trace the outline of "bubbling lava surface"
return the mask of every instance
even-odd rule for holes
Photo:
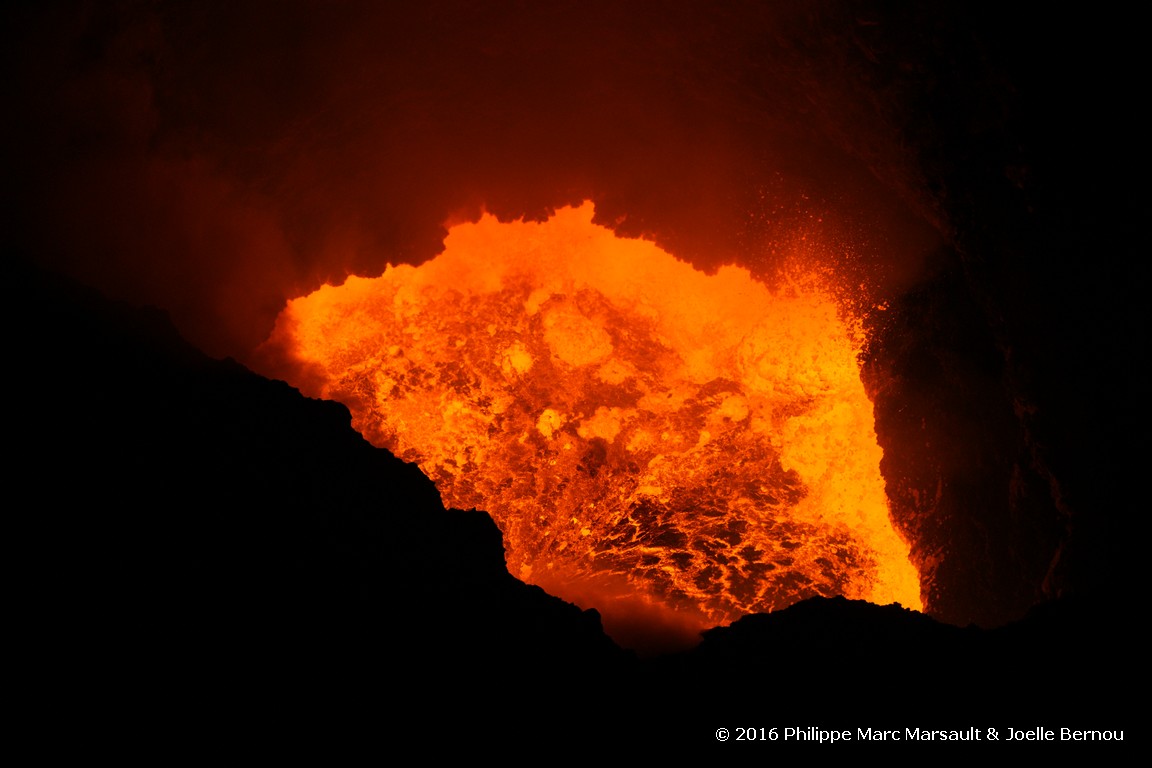
[[[451,228],[442,254],[421,266],[390,267],[379,279],[355,278],[292,301],[280,317],[269,345],[290,362],[305,393],[344,402],[367,440],[419,465],[437,486],[447,507],[487,510],[503,532],[510,573],[573,602],[600,610],[607,630],[638,621],[697,629],[788,606],[809,596],[842,596],[922,610],[918,578],[906,544],[890,523],[872,414],[857,365],[861,336],[811,276],[774,292],[733,266],[706,276],[647,241],[623,239],[592,222],[594,208],[587,202],[540,223],[502,223],[490,216]]]

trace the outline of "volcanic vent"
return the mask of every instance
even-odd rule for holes
[[[366,438],[417,464],[433,479],[448,506],[488,510],[503,531],[510,572],[573,602],[600,610],[610,634],[640,619],[692,630],[779,608],[813,595],[837,595],[921,609],[918,574],[889,518],[870,403],[861,384],[857,360],[861,337],[813,275],[796,273],[788,285],[772,292],[742,269],[727,266],[709,277],[643,240],[626,240],[593,223],[592,204],[559,211],[545,223],[502,223],[490,216],[451,228],[443,254],[419,267],[391,267],[378,279],[355,278],[293,301],[281,316],[268,347],[291,364],[297,382],[310,394],[344,402]]]

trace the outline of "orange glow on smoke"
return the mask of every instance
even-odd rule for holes
[[[418,464],[438,487],[447,506],[488,510],[503,532],[509,569],[515,576],[603,614],[608,630],[629,620],[684,623],[696,629],[779,608],[813,595],[836,595],[921,609],[918,576],[889,518],[872,415],[856,363],[860,338],[824,292],[797,284],[773,293],[742,269],[726,267],[707,277],[646,241],[622,239],[593,223],[591,203],[538,223],[500,223],[490,216],[451,228],[443,254],[419,267],[391,267],[378,279],[355,278],[290,302],[271,341],[298,363],[302,381],[323,382],[307,394],[339,400],[352,410],[355,426],[372,442]]]

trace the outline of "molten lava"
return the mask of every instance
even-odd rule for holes
[[[889,518],[870,403],[861,384],[857,360],[860,338],[824,292],[796,284],[774,293],[742,269],[726,267],[707,277],[646,241],[622,239],[592,223],[592,205],[559,211],[545,223],[501,223],[490,216],[451,228],[443,254],[419,267],[390,267],[379,279],[350,279],[291,302],[280,318],[271,345],[294,359],[302,381],[321,382],[308,393],[341,401],[352,410],[355,426],[372,442],[418,464],[439,489],[447,506],[488,510],[503,532],[509,569],[514,575],[603,614],[610,633],[615,613],[679,614],[698,628],[780,608],[812,595],[837,595],[921,609],[918,576]]]

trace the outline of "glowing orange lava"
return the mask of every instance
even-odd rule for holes
[[[503,531],[510,572],[576,603],[601,609],[610,632],[613,616],[647,611],[654,622],[679,614],[697,628],[783,607],[813,595],[837,595],[921,609],[918,576],[889,518],[870,403],[859,378],[859,334],[838,315],[836,302],[815,288],[793,286],[774,293],[742,269],[726,267],[707,277],[646,241],[621,239],[594,223],[588,202],[541,223],[501,223],[490,216],[451,228],[443,254],[419,267],[391,267],[378,279],[355,278],[292,301],[280,318],[271,344],[293,357],[312,394],[344,402],[367,439],[419,465],[436,484],[447,506],[488,510]]]

